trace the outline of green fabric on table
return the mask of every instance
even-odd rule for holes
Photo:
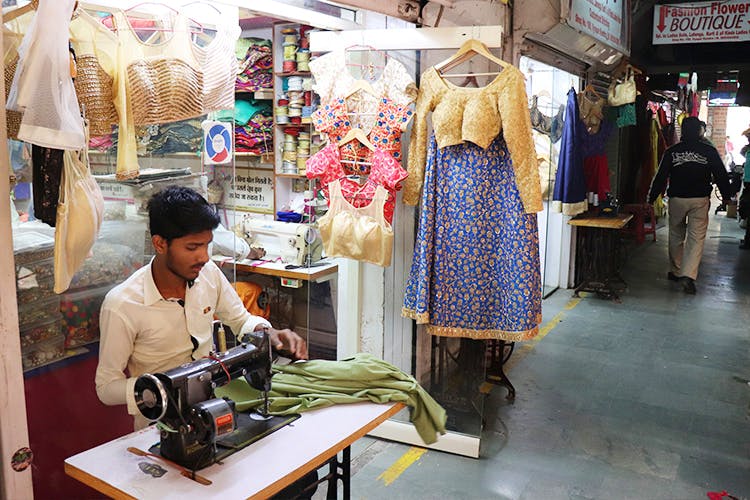
[[[361,353],[350,358],[339,361],[315,360],[287,365],[273,365],[272,389],[269,394],[269,413],[276,415],[286,415],[339,404],[367,401],[378,403],[400,402],[412,407],[410,419],[423,441],[428,445],[437,441],[437,434],[445,434],[446,412],[413,378],[392,365],[369,354]],[[244,379],[235,379],[227,385],[215,390],[217,397],[227,397],[234,401],[238,411],[245,411],[259,406],[263,402],[261,393],[247,384]]]

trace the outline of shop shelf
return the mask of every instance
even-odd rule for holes
[[[22,332],[38,324],[60,318],[60,295],[54,295],[41,300],[37,300],[23,304],[19,304],[18,310],[19,328]]]
[[[27,371],[63,358],[65,355],[64,336],[58,333],[58,335],[41,342],[29,346],[29,347],[22,349],[22,360],[23,370]]]
[[[20,338],[22,350],[36,344],[44,342],[50,339],[61,335],[61,316],[58,310],[57,315],[48,320],[29,325],[20,331]]]
[[[17,295],[17,299],[19,307],[40,300],[47,299],[54,296],[54,257],[36,261],[27,261],[22,264],[16,263]]]
[[[62,331],[65,336],[65,348],[75,347],[98,341],[100,334],[99,326],[100,308],[108,291],[115,286],[111,284],[103,286],[64,294],[61,299],[60,308],[62,315]]]
[[[296,71],[292,72],[274,72],[275,76],[281,77],[298,76],[311,76],[311,72],[309,71]]]

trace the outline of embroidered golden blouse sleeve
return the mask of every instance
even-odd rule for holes
[[[408,176],[405,182],[403,200],[407,205],[416,206],[421,196],[427,151],[428,131],[427,116],[432,109],[435,96],[433,89],[428,79],[424,77],[417,99],[412,131],[410,139],[407,171]]]
[[[498,96],[498,106],[502,123],[502,130],[512,159],[516,182],[526,213],[534,213],[542,210],[542,199],[536,153],[531,130],[530,114],[526,106],[528,101],[524,84],[523,75],[518,71],[504,86]]]

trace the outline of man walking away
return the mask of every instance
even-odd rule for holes
[[[669,184],[667,192],[669,199],[669,248],[670,270],[667,275],[668,279],[681,282],[684,291],[689,294],[696,294],[695,284],[702,255],[707,228],[712,182],[717,184],[725,201],[732,197],[727,173],[716,148],[701,140],[701,121],[695,117],[687,117],[681,123],[681,141],[666,150],[661,160],[658,171],[652,182],[648,197],[648,201],[651,205]]]

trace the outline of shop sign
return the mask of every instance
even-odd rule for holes
[[[234,176],[234,187],[230,177],[224,182],[224,197],[223,202],[226,208],[257,213],[274,214],[274,182],[273,171],[269,170],[243,168],[237,167]]]
[[[716,1],[684,4],[656,5],[654,9],[653,35],[652,44],[710,43],[715,42],[739,42],[750,41],[750,2],[739,0],[720,0]]]
[[[570,11],[568,21],[573,28],[585,33],[602,42],[623,52],[627,53],[629,49],[629,2],[625,0],[571,0]]]

